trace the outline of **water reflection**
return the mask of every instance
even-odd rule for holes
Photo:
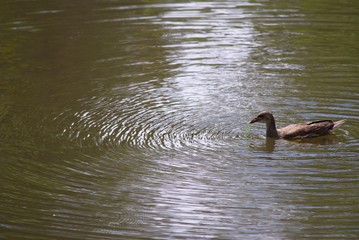
[[[93,71],[103,73],[106,68],[106,64],[124,66],[127,70],[119,69],[120,73],[127,72],[133,81],[125,86],[122,81],[127,75],[112,76],[106,81],[113,82],[112,86],[106,86],[104,95],[99,91],[91,98],[87,97],[80,100],[81,106],[80,112],[74,112],[73,122],[66,127],[62,134],[81,142],[95,141],[97,145],[106,144],[120,144],[124,143],[133,146],[147,148],[156,148],[161,147],[175,149],[182,145],[196,143],[222,135],[221,131],[228,131],[237,125],[220,124],[223,118],[229,118],[228,111],[234,111],[246,113],[244,109],[255,104],[254,99],[249,98],[250,90],[244,87],[249,78],[244,71],[236,74],[229,72],[227,78],[220,81],[222,73],[228,65],[236,64],[231,61],[232,57],[228,58],[229,62],[223,62],[224,56],[234,54],[239,64],[246,63],[250,51],[252,35],[250,21],[244,19],[243,27],[239,28],[227,18],[220,19],[223,23],[216,28],[210,29],[212,22],[207,23],[198,18],[198,12],[204,7],[208,8],[208,5],[191,8],[186,5],[179,5],[172,12],[171,5],[155,5],[151,7],[167,9],[160,19],[152,21],[157,24],[153,26],[157,32],[166,31],[165,35],[160,39],[156,39],[161,35],[153,35],[157,42],[163,42],[161,48],[152,49],[152,41],[147,41],[150,35],[146,34],[146,40],[143,44],[152,55],[158,55],[159,59],[165,56],[166,60],[160,61],[176,68],[174,77],[159,76],[155,71],[156,78],[152,79],[150,67],[145,74],[137,75],[138,67],[158,65],[159,60],[149,58],[141,60],[141,56],[136,57],[136,52],[140,53],[141,49],[134,49],[129,56],[128,51],[115,53],[125,57],[117,58],[106,56],[110,60],[102,59]],[[187,25],[181,28],[181,35],[179,39],[167,38],[178,32],[177,25],[183,25],[178,21],[184,13],[187,18]],[[137,38],[134,47],[138,47],[142,35],[136,37],[136,33],[130,32],[127,38]],[[122,12],[129,7],[113,7],[101,11]],[[219,32],[228,31],[229,27],[234,37],[224,37],[216,36]],[[225,8],[229,14],[242,14],[241,9],[233,8]],[[204,32],[202,28],[197,30],[190,27],[199,25],[209,29]],[[208,18],[217,17],[216,12],[207,12]],[[126,42],[122,43],[130,50],[133,43]],[[103,74],[101,79],[93,78],[97,82],[104,83]],[[68,113],[59,115],[60,122],[63,117],[69,117]],[[232,44],[234,40],[241,44],[241,48]],[[135,24],[143,19],[132,19]],[[217,92],[224,92],[220,96]],[[99,24],[105,24],[101,20]],[[159,20],[161,25],[157,25]],[[103,91],[101,86],[99,90]]]
[[[4,43],[0,48],[3,63],[0,67],[0,153],[1,171],[0,237],[17,239],[38,238],[77,238],[81,239],[156,238],[167,239],[196,237],[226,239],[245,238],[264,239],[356,237],[358,201],[358,152],[357,75],[358,64],[355,34],[358,30],[356,3],[319,1],[315,3],[279,1],[162,3],[101,1],[69,3],[61,1],[40,2],[6,1],[0,11],[3,19],[0,32]],[[247,124],[253,114],[263,109],[275,110],[279,124],[325,118],[350,119],[336,135],[300,142],[277,140],[262,137],[262,132]]]
[[[265,142],[265,146],[267,151],[272,152],[275,148],[275,141],[276,143],[275,139],[271,138],[269,138],[267,137]]]
[[[345,142],[345,138],[343,137],[339,137],[334,134],[330,134],[330,135],[313,138],[296,140],[286,141],[288,140],[277,140],[273,138],[267,137],[266,136],[264,141],[264,139],[256,140],[256,144],[258,144],[258,142],[261,142],[259,146],[253,147],[258,150],[262,150],[268,152],[273,152],[275,149],[276,145],[281,144],[298,144],[298,147],[313,145],[314,148],[317,145],[328,145],[332,146],[336,144],[344,144]]]

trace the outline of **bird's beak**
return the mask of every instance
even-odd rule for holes
[[[250,124],[254,123],[258,121],[258,118],[257,117],[253,119],[250,121]]]

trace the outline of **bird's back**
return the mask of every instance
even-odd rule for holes
[[[322,121],[318,121],[307,123],[292,124],[278,130],[279,137],[286,139],[297,139],[310,138],[329,134],[330,132],[334,127],[334,122],[330,120],[320,120]]]

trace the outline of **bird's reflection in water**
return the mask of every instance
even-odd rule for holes
[[[254,143],[254,142],[250,144],[250,147],[254,149],[254,150],[258,150],[262,152],[262,151],[266,152],[270,152],[269,153],[274,151],[276,145],[276,141],[274,138],[266,137],[262,138],[261,137],[260,141],[256,141],[256,143]],[[277,140],[278,141],[283,141],[281,140]]]
[[[296,140],[290,140],[276,139],[268,137],[266,137],[264,142],[262,144],[255,146],[253,146],[255,149],[267,152],[272,152],[276,149],[275,148],[283,144],[297,144],[301,145],[302,144],[323,145],[337,144],[343,141],[341,141],[340,137],[339,137],[333,134],[329,134],[329,135],[313,138],[304,139]]]
[[[271,152],[274,151],[275,147],[276,140],[274,138],[266,137],[265,145],[265,149],[267,152]]]

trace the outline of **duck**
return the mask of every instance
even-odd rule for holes
[[[275,121],[274,117],[272,113],[267,111],[261,111],[255,118],[250,121],[250,125],[257,122],[266,124],[266,137],[277,139],[284,139],[288,140],[303,139],[312,138],[327,135],[333,131],[337,129],[344,124],[346,120],[341,120],[333,122],[332,120],[322,120],[305,123],[291,124],[285,127],[278,129],[276,127]]]

